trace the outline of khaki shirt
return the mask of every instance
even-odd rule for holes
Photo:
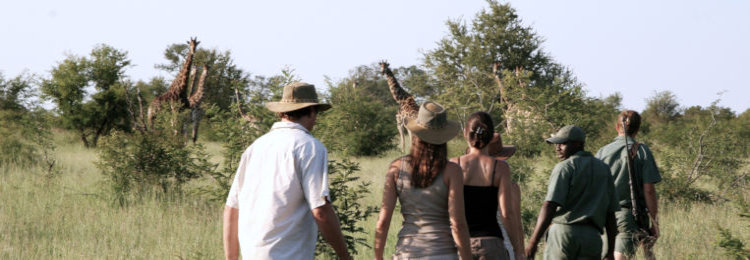
[[[559,206],[551,223],[558,224],[592,224],[601,231],[605,223],[607,213],[619,210],[618,202],[614,187],[613,178],[609,172],[609,167],[598,159],[594,158],[590,152],[580,151],[567,159],[557,164],[551,173],[546,200],[557,203]]]
[[[610,172],[614,178],[615,186],[619,200],[619,205],[625,207],[631,207],[631,198],[629,182],[629,176],[627,164],[627,151],[625,148],[624,136],[617,136],[613,142],[603,147],[597,152],[596,157],[601,160],[610,167]],[[645,183],[657,183],[662,180],[651,151],[645,144],[640,144],[638,150],[637,155],[633,162],[637,174],[641,175],[639,186],[640,188]],[[632,138],[628,137],[628,143],[631,147],[636,141]],[[645,201],[642,187],[639,195],[641,201]]]

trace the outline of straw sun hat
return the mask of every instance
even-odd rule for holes
[[[332,108],[330,104],[319,103],[317,94],[314,85],[302,82],[295,82],[284,86],[281,100],[277,102],[269,102],[265,105],[270,111],[280,113],[288,112],[297,110],[312,106],[318,106],[318,113]]]
[[[443,144],[450,140],[458,134],[460,127],[458,122],[447,119],[446,111],[444,107],[437,103],[429,101],[427,101],[420,106],[417,118],[407,118],[406,127],[409,130],[421,140],[427,143],[434,144]]]

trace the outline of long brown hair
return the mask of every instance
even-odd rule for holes
[[[476,112],[470,115],[469,119],[467,121],[465,130],[466,136],[471,146],[477,149],[482,149],[489,144],[493,137],[494,133],[494,125],[491,117],[488,113],[479,111],[481,112]]]
[[[447,163],[447,144],[432,144],[424,142],[414,135],[411,149],[411,153],[409,157],[412,175],[411,180],[412,185],[417,188],[424,188],[430,186],[435,180],[438,175],[445,167]]]

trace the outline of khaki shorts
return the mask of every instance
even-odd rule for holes
[[[410,256],[403,254],[398,254],[398,253],[393,255],[392,259],[395,260],[458,260],[459,256],[456,254],[433,255],[427,256]]]
[[[601,255],[603,243],[600,232],[594,226],[581,224],[577,225],[552,224],[547,233],[544,259],[602,259]]]
[[[503,240],[497,237],[491,237],[473,237],[470,239],[470,243],[472,255],[472,258],[476,260],[509,260],[510,258],[508,253],[505,247]]]
[[[627,256],[631,256],[635,255],[636,249],[649,239],[649,237],[647,233],[639,228],[638,227],[630,210],[631,209],[623,208],[621,210],[615,213],[617,221],[618,234],[617,234],[615,242],[615,251],[623,254]]]

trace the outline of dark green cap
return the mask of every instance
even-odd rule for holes
[[[567,125],[559,130],[556,134],[546,140],[547,143],[554,144],[562,144],[571,141],[585,142],[585,135],[584,131],[580,128],[574,125]]]

